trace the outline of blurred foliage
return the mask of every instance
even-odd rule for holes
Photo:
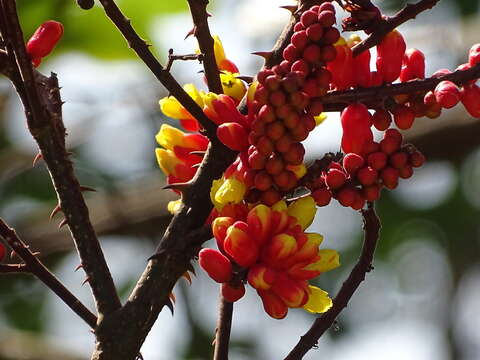
[[[75,0],[44,0],[40,1],[30,0],[22,0],[18,2],[20,17],[24,31],[25,38],[29,37],[42,22],[48,19],[52,19],[62,22],[65,27],[64,36],[55,53],[58,54],[65,51],[71,51],[84,52],[101,58],[112,59],[133,58],[134,54],[128,47],[119,32],[113,29],[114,27],[110,20],[106,17],[102,7],[98,5],[87,11],[81,10],[76,4]],[[154,22],[159,16],[187,10],[187,1],[162,1],[140,0],[118,0],[118,4],[126,16],[132,20],[132,24],[141,36],[148,40]]]

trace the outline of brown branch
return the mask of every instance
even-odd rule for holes
[[[29,271],[26,265],[24,264],[0,264],[0,273],[4,273],[2,274],[9,273],[29,273]]]
[[[0,272],[8,268],[18,270],[15,272],[29,272],[35,276],[49,288],[59,297],[63,300],[65,304],[69,307],[92,328],[95,328],[97,321],[96,316],[87,308],[46,268],[30,250],[26,244],[18,237],[15,231],[11,228],[0,218],[0,235],[26,264],[6,265],[2,265]]]
[[[157,78],[165,87],[189,112],[201,124],[210,140],[214,139],[216,135],[216,125],[204,114],[202,109],[198,105],[185,91],[166,68],[164,68],[154,56],[149,49],[149,45],[137,34],[131,24],[130,20],[126,18],[113,0],[99,0],[106,14],[123,35],[129,46],[139,57]]]
[[[216,331],[215,344],[215,350],[213,360],[228,360],[229,346],[230,336],[232,323],[233,309],[233,303],[225,300],[222,295],[220,295],[219,314]]]
[[[296,345],[284,360],[300,360],[312,347],[316,346],[318,340],[332,325],[342,310],[347,306],[350,299],[365,277],[366,273],[372,270],[372,263],[376,246],[379,236],[380,222],[371,203],[367,210],[362,211],[364,226],[364,241],[362,251],[359,260],[342,286],[334,300],[332,308],[315,320],[311,328],[304,334]]]
[[[199,44],[200,50],[204,57],[204,69],[209,91],[219,94],[223,94],[223,88],[221,83],[219,70],[216,62],[214,50],[214,41],[211,35],[208,23],[208,19],[209,15],[206,9],[209,2],[208,0],[187,0],[189,5],[194,25],[194,29],[193,33],[197,39]]]
[[[380,86],[368,88],[357,88],[348,90],[336,91],[331,91],[321,98],[325,106],[325,111],[340,111],[348,104],[354,102],[362,102],[367,103],[372,101],[377,102],[388,97],[401,94],[405,94],[419,92],[425,92],[434,89],[439,82],[446,80],[452,81],[458,85],[461,85],[471,80],[480,78],[480,64],[478,64],[467,70],[458,70],[452,73],[433,78],[433,77],[421,80],[415,80],[402,83],[387,84]]]
[[[167,71],[170,71],[174,61],[180,60],[182,61],[197,60],[201,63],[204,59],[203,54],[192,54],[180,55],[176,55],[173,53],[173,49],[169,49],[168,57],[168,61],[166,67],[165,67]]]
[[[16,76],[10,78],[17,89],[24,89],[26,96],[21,96],[27,119],[27,124],[32,135],[35,139],[45,162],[49,170],[58,199],[70,229],[84,269],[87,275],[95,299],[98,312],[103,315],[117,310],[121,305],[116,290],[97,237],[89,219],[89,213],[81,192],[81,188],[74,174],[73,166],[65,147],[65,130],[62,119],[62,102],[60,96],[58,82],[55,73],[48,78],[33,70],[30,60],[26,52],[23,36],[16,11],[15,0],[1,0],[4,15],[2,29],[2,34],[9,50],[13,52],[15,60],[10,66],[16,68],[21,75],[21,79]]]
[[[353,54],[354,56],[358,56],[362,52],[377,45],[385,36],[387,34],[394,29],[408,20],[413,19],[419,14],[424,11],[433,8],[440,0],[422,0],[414,4],[407,4],[405,7],[392,17],[387,17],[381,20],[375,27],[373,32],[365,39],[352,48]]]

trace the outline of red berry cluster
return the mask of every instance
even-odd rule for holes
[[[425,160],[424,156],[412,145],[402,145],[402,136],[397,129],[389,129],[384,133],[384,137],[379,143],[373,142],[367,146],[363,156],[356,153],[349,153],[344,156],[342,164],[338,162],[331,162],[328,168],[314,183],[309,185],[313,196],[318,206],[325,206],[329,204],[332,197],[338,200],[341,205],[357,210],[362,209],[366,201],[374,201],[379,198],[382,187],[393,189],[397,187],[399,178],[407,179],[413,175],[413,168],[422,166]]]
[[[248,164],[255,171],[254,188],[248,195],[249,202],[260,201],[268,205],[272,205],[281,199],[283,194],[293,189],[298,181],[292,167],[302,164],[305,150],[301,143],[315,127],[315,117],[323,111],[323,105],[319,98],[327,92],[332,76],[325,66],[326,62],[333,60],[337,54],[333,45],[340,37],[339,31],[333,27],[335,23],[335,9],[331,3],[327,2],[319,6],[313,6],[302,14],[300,22],[295,25],[290,44],[283,51],[284,61],[270,69],[261,70],[257,77],[259,84],[255,93],[251,131],[249,135]]]
[[[449,109],[462,102],[466,110],[474,117],[480,117],[480,104],[478,100],[480,93],[480,88],[475,84],[476,80],[473,80],[466,84],[460,87],[447,79],[438,83],[434,90],[423,93],[406,94],[397,96],[395,98],[397,104],[391,108],[391,114],[380,108],[374,116],[374,126],[379,130],[384,130],[389,127],[392,120],[392,115],[394,121],[398,128],[403,129],[409,129],[413,124],[415,118],[426,116],[430,118],[435,118],[439,117],[443,108]],[[425,59],[423,54],[417,49],[409,49],[404,53],[402,69],[399,78],[401,82],[405,82],[416,79],[423,79],[425,76]],[[459,66],[456,70],[466,70],[474,66],[480,62],[480,44],[474,44],[469,51],[469,62]],[[452,73],[447,69],[440,69],[433,74],[432,77],[438,77]]]

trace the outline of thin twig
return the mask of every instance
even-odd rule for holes
[[[96,325],[97,321],[97,317],[87,308],[55,277],[31,251],[28,247],[17,235],[14,229],[11,228],[0,218],[0,235],[26,264],[8,265],[2,265],[0,272],[8,268],[12,269],[16,268],[18,272],[29,272],[35,276],[49,288],[59,297],[63,300],[65,304],[69,307],[93,329]]]
[[[137,34],[131,24],[130,20],[126,18],[113,0],[99,0],[106,14],[123,35],[129,46],[139,57],[165,87],[189,112],[201,124],[210,140],[214,139],[216,135],[216,125],[204,114],[202,109],[198,105],[185,91],[166,68],[164,68],[154,56],[149,49],[149,45]]]
[[[315,320],[311,328],[304,334],[296,345],[284,360],[300,360],[312,347],[316,346],[318,339],[322,336],[324,332],[330,328],[342,310],[347,306],[350,299],[365,277],[366,273],[372,270],[372,263],[377,242],[379,237],[380,225],[380,221],[375,212],[373,205],[370,203],[368,209],[362,211],[364,226],[364,239],[362,251],[359,260],[342,286],[334,300],[332,308]]]
[[[166,71],[170,71],[174,61],[180,60],[182,61],[197,60],[201,63],[203,60],[203,54],[194,54],[176,55],[173,53],[173,49],[169,49],[168,57],[168,61],[166,67]]]
[[[0,264],[0,273],[4,273],[2,274],[9,273],[29,273],[29,271],[26,265],[24,264]]]
[[[213,360],[228,360],[230,335],[232,323],[233,309],[234,304],[225,300],[221,294],[220,296],[219,313],[216,331],[215,344],[215,348]]]
[[[194,25],[194,29],[193,33],[198,41],[201,53],[204,55],[204,69],[209,91],[219,94],[223,93],[223,88],[221,83],[219,70],[216,62],[214,50],[214,41],[211,35],[208,23],[208,19],[209,15],[206,9],[209,2],[208,0],[187,0],[189,5]]]
[[[425,92],[434,89],[438,83],[444,80],[448,80],[460,85],[472,80],[480,78],[480,64],[478,64],[467,70],[458,70],[452,73],[433,78],[433,77],[421,80],[415,80],[402,83],[387,84],[380,86],[368,88],[357,88],[348,90],[336,91],[331,91],[321,98],[325,106],[325,111],[337,111],[341,110],[347,105],[353,102],[363,102],[367,103],[371,101],[380,101],[388,97],[401,94],[406,94],[418,92]]]
[[[72,164],[65,146],[66,131],[62,119],[62,101],[60,97],[58,81],[54,73],[48,78],[33,69],[30,59],[26,52],[22,30],[20,26],[14,0],[0,0],[3,7],[3,22],[1,30],[10,55],[15,55],[10,66],[17,69],[22,77],[14,76],[10,78],[17,89],[23,89],[26,95],[21,97],[24,106],[28,127],[37,144],[50,173],[59,200],[59,204],[65,216],[85,271],[95,299],[98,312],[103,315],[117,310],[121,305],[113,281],[98,240],[89,218],[89,212],[81,192],[80,184],[75,176]]]
[[[358,56],[362,52],[380,43],[384,36],[397,27],[407,21],[416,17],[419,13],[432,8],[440,1],[438,0],[422,0],[415,4],[408,4],[394,16],[383,19],[375,26],[375,30],[365,39],[352,48],[353,54],[354,56]]]

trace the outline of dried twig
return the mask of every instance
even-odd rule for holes
[[[201,63],[203,60],[203,54],[192,54],[180,55],[176,55],[173,53],[173,49],[169,49],[168,60],[166,67],[166,71],[170,71],[174,61],[180,60],[182,61],[197,60]]]
[[[330,328],[342,310],[347,306],[350,299],[356,290],[364,279],[367,272],[371,271],[373,258],[379,236],[380,226],[380,222],[374,210],[373,204],[369,204],[368,209],[362,211],[364,223],[364,239],[362,251],[359,259],[346,281],[343,283],[342,287],[333,301],[333,307],[314,321],[312,326],[301,338],[297,344],[284,360],[300,360],[313,347],[317,344],[318,339],[322,336],[324,332]]]

